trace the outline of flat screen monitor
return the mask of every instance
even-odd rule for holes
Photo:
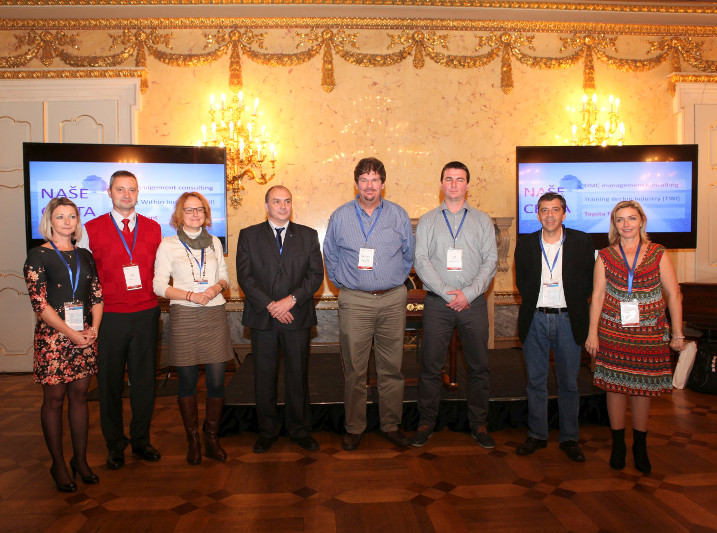
[[[45,207],[53,197],[64,196],[70,199],[79,207],[82,223],[112,210],[112,204],[107,191],[111,175],[118,170],[128,170],[138,177],[139,194],[135,211],[160,223],[163,237],[177,233],[169,224],[177,198],[184,192],[197,191],[206,197],[211,207],[212,225],[208,230],[222,241],[224,253],[227,253],[227,219],[225,165],[226,153],[225,148],[155,145],[81,144],[59,143],[23,143],[26,228],[28,249],[44,242],[39,230],[39,222]]]
[[[516,147],[517,182],[517,235],[531,233],[541,228],[537,215],[537,201],[544,192],[558,192],[565,197],[567,205],[565,226],[592,234],[596,248],[607,247],[611,211],[618,202],[631,199],[640,203],[647,217],[647,232],[651,240],[671,249],[688,249],[696,247],[696,208],[698,153],[697,145],[630,145],[626,146],[549,146]]]

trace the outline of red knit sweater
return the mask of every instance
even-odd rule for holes
[[[139,266],[142,288],[134,290],[127,290],[122,267],[130,263],[130,259],[117,230],[108,213],[87,222],[84,227],[89,239],[89,246],[94,257],[104,297],[104,312],[128,313],[151,309],[159,304],[153,289],[154,264],[157,249],[162,238],[160,224],[137,213],[137,222],[134,231],[139,231],[131,261]],[[132,240],[126,244],[132,249]]]

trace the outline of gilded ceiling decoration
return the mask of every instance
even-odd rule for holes
[[[472,34],[475,41],[474,53],[450,54],[452,35],[435,30],[395,28],[387,33],[386,53],[367,53],[360,50],[361,30],[341,26],[344,21],[334,20],[332,25],[296,30],[293,50],[267,52],[264,45],[267,33],[251,27],[226,26],[238,20],[222,20],[218,27],[205,26],[203,51],[199,53],[184,53],[174,50],[176,33],[154,27],[151,21],[123,21],[141,23],[143,27],[128,27],[108,34],[104,50],[95,45],[96,55],[83,55],[78,52],[84,34],[70,29],[52,29],[53,24],[62,28],[65,22],[72,28],[84,23],[97,30],[105,24],[114,29],[120,21],[0,21],[17,27],[32,28],[13,33],[14,53],[0,57],[3,78],[24,77],[42,77],[43,68],[34,68],[37,62],[53,72],[47,77],[76,77],[101,76],[112,69],[133,67],[141,70],[142,90],[146,92],[151,71],[151,59],[175,67],[201,67],[229,56],[229,85],[236,90],[242,87],[242,61],[246,60],[276,68],[301,65],[321,55],[320,87],[330,93],[336,85],[334,61],[341,60],[359,67],[391,67],[410,59],[415,69],[422,69],[427,61],[452,69],[478,69],[500,60],[500,88],[506,95],[514,88],[513,69],[515,62],[530,68],[546,70],[566,69],[582,63],[584,92],[591,95],[595,90],[595,65],[597,61],[612,69],[629,72],[650,71],[669,61],[673,74],[689,70],[697,73],[717,73],[717,59],[703,56],[704,43],[690,33],[646,36],[644,57],[621,57],[618,45],[620,27],[604,28],[600,25],[581,25],[580,29],[594,31],[577,31],[574,27],[571,35],[549,34],[560,42],[559,54],[553,57],[536,54],[534,44],[536,23],[512,23],[508,30],[498,31],[488,23],[473,23],[474,31],[484,31],[484,35]],[[453,29],[449,20],[438,24]],[[618,30],[612,36],[600,29]],[[58,63],[71,70],[57,70]],[[669,88],[672,93],[675,84],[671,80]],[[675,27],[663,27],[667,31],[675,31]],[[172,20],[163,19],[163,27]],[[200,28],[203,21],[194,21]]]
[[[608,12],[655,13],[716,13],[715,3],[708,1],[679,1],[653,0],[633,1],[628,3],[582,2],[559,1],[555,2],[508,0],[4,0],[2,4],[20,6],[85,6],[108,5],[142,5],[146,6],[183,5],[193,6],[200,5],[315,5],[396,6],[440,7],[462,7],[523,10],[548,10]]]

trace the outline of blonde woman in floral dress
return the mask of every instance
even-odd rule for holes
[[[103,312],[102,294],[93,258],[89,251],[76,247],[73,242],[79,240],[82,231],[78,209],[74,203],[64,197],[50,200],[40,222],[40,231],[47,242],[30,250],[24,268],[24,274],[33,309],[38,314],[34,337],[34,380],[43,386],[43,402],[41,410],[41,420],[44,437],[53,461],[50,472],[60,492],[74,492],[78,488],[73,480],[78,473],[85,484],[93,484],[99,481],[88,465],[86,458],[88,435],[88,409],[86,397],[91,377],[97,373],[97,347],[96,340]],[[73,452],[70,464],[72,480],[65,463],[62,441],[63,426],[62,417],[65,396],[68,398],[68,411]]]

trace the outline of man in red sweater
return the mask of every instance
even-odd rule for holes
[[[157,222],[134,212],[138,194],[138,181],[130,171],[120,170],[111,175],[108,192],[113,204],[113,211],[85,223],[87,239],[83,244],[93,253],[105,301],[105,312],[98,338],[98,382],[101,427],[109,452],[106,464],[109,469],[119,469],[125,465],[124,450],[129,443],[133,453],[147,461],[158,461],[162,456],[150,443],[149,431],[154,408],[156,350],[160,310],[152,286],[156,251],[161,241],[161,229]],[[125,367],[128,373],[132,416],[129,439],[125,436],[122,409]]]

